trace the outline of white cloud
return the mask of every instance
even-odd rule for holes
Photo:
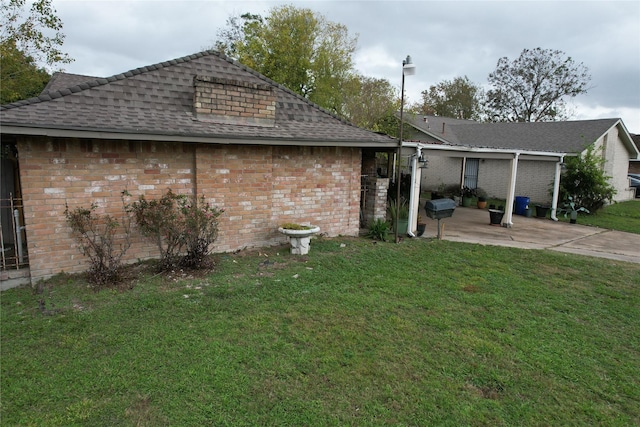
[[[636,108],[625,108],[627,107],[612,108],[600,106],[593,106],[577,103],[575,118],[577,120],[583,120],[607,118],[621,118],[629,132],[635,134],[640,134],[640,107]]]
[[[593,88],[575,104],[578,118],[622,117],[630,130],[640,131],[640,1],[529,1],[525,2],[483,1],[323,1],[317,0],[295,1],[161,1],[53,0],[59,16],[64,22],[63,32],[67,35],[63,49],[77,60],[65,68],[72,73],[106,76],[143,66],[191,54],[213,45],[218,33],[230,16],[249,12],[266,16],[272,6],[289,4],[311,9],[333,21],[345,25],[353,36],[358,35],[358,49],[354,58],[356,69],[367,76],[387,79],[400,90],[402,60],[410,53],[417,68],[417,74],[407,79],[405,86],[409,102],[418,102],[422,91],[443,80],[466,75],[476,84],[484,86],[500,57],[516,58],[524,48],[540,47],[561,50],[578,62],[583,62],[591,71]]]

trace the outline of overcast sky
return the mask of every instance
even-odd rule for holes
[[[417,69],[416,75],[406,78],[405,87],[409,102],[420,101],[420,92],[441,81],[465,75],[474,83],[486,86],[488,74],[494,70],[500,57],[515,59],[526,48],[558,49],[587,66],[592,76],[591,88],[587,94],[573,99],[574,119],[622,118],[630,133],[640,133],[640,1],[630,1],[413,1],[329,1],[319,0],[297,1],[204,1],[186,0],[162,1],[52,0],[58,15],[63,21],[66,37],[63,49],[76,61],[64,67],[66,72],[104,77],[198,52],[213,45],[221,28],[225,27],[228,17],[248,12],[266,16],[272,7],[285,4],[309,8],[336,23],[344,24],[352,35],[358,35],[358,49],[355,56],[356,70],[367,76],[387,79],[400,89],[402,60],[410,54]]]

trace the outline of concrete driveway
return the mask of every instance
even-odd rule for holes
[[[531,218],[517,215],[513,215],[513,227],[509,228],[490,224],[488,211],[470,207],[457,207],[452,217],[441,220],[443,227],[442,238],[446,240],[491,245],[514,247],[529,249],[544,249],[612,259],[636,263],[640,263],[640,234],[628,233],[581,225],[553,221],[549,219]],[[426,219],[427,228],[422,237],[437,237],[437,220]],[[425,217],[423,202],[420,214]]]

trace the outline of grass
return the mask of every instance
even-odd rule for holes
[[[592,214],[586,215],[579,215],[578,222],[584,225],[589,225],[633,233],[640,234],[640,200],[633,200],[624,202],[612,204]],[[565,220],[564,215],[560,214],[558,219]]]
[[[472,245],[425,239],[406,240],[399,244],[352,238],[314,240],[309,256],[295,258],[284,247],[216,256],[216,270],[200,277],[183,271],[164,276],[148,273],[145,264],[132,268],[132,289],[91,292],[80,276],[58,276],[44,284],[43,295],[22,287],[1,294],[2,394],[1,417],[3,425],[43,426],[280,425],[338,426],[351,425],[639,425],[640,416],[640,265],[552,252]]]

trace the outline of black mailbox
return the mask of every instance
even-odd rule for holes
[[[430,200],[426,202],[425,207],[426,212],[427,216],[433,219],[438,219],[447,218],[452,216],[455,209],[456,205],[455,201],[451,199],[438,199],[434,200]]]

